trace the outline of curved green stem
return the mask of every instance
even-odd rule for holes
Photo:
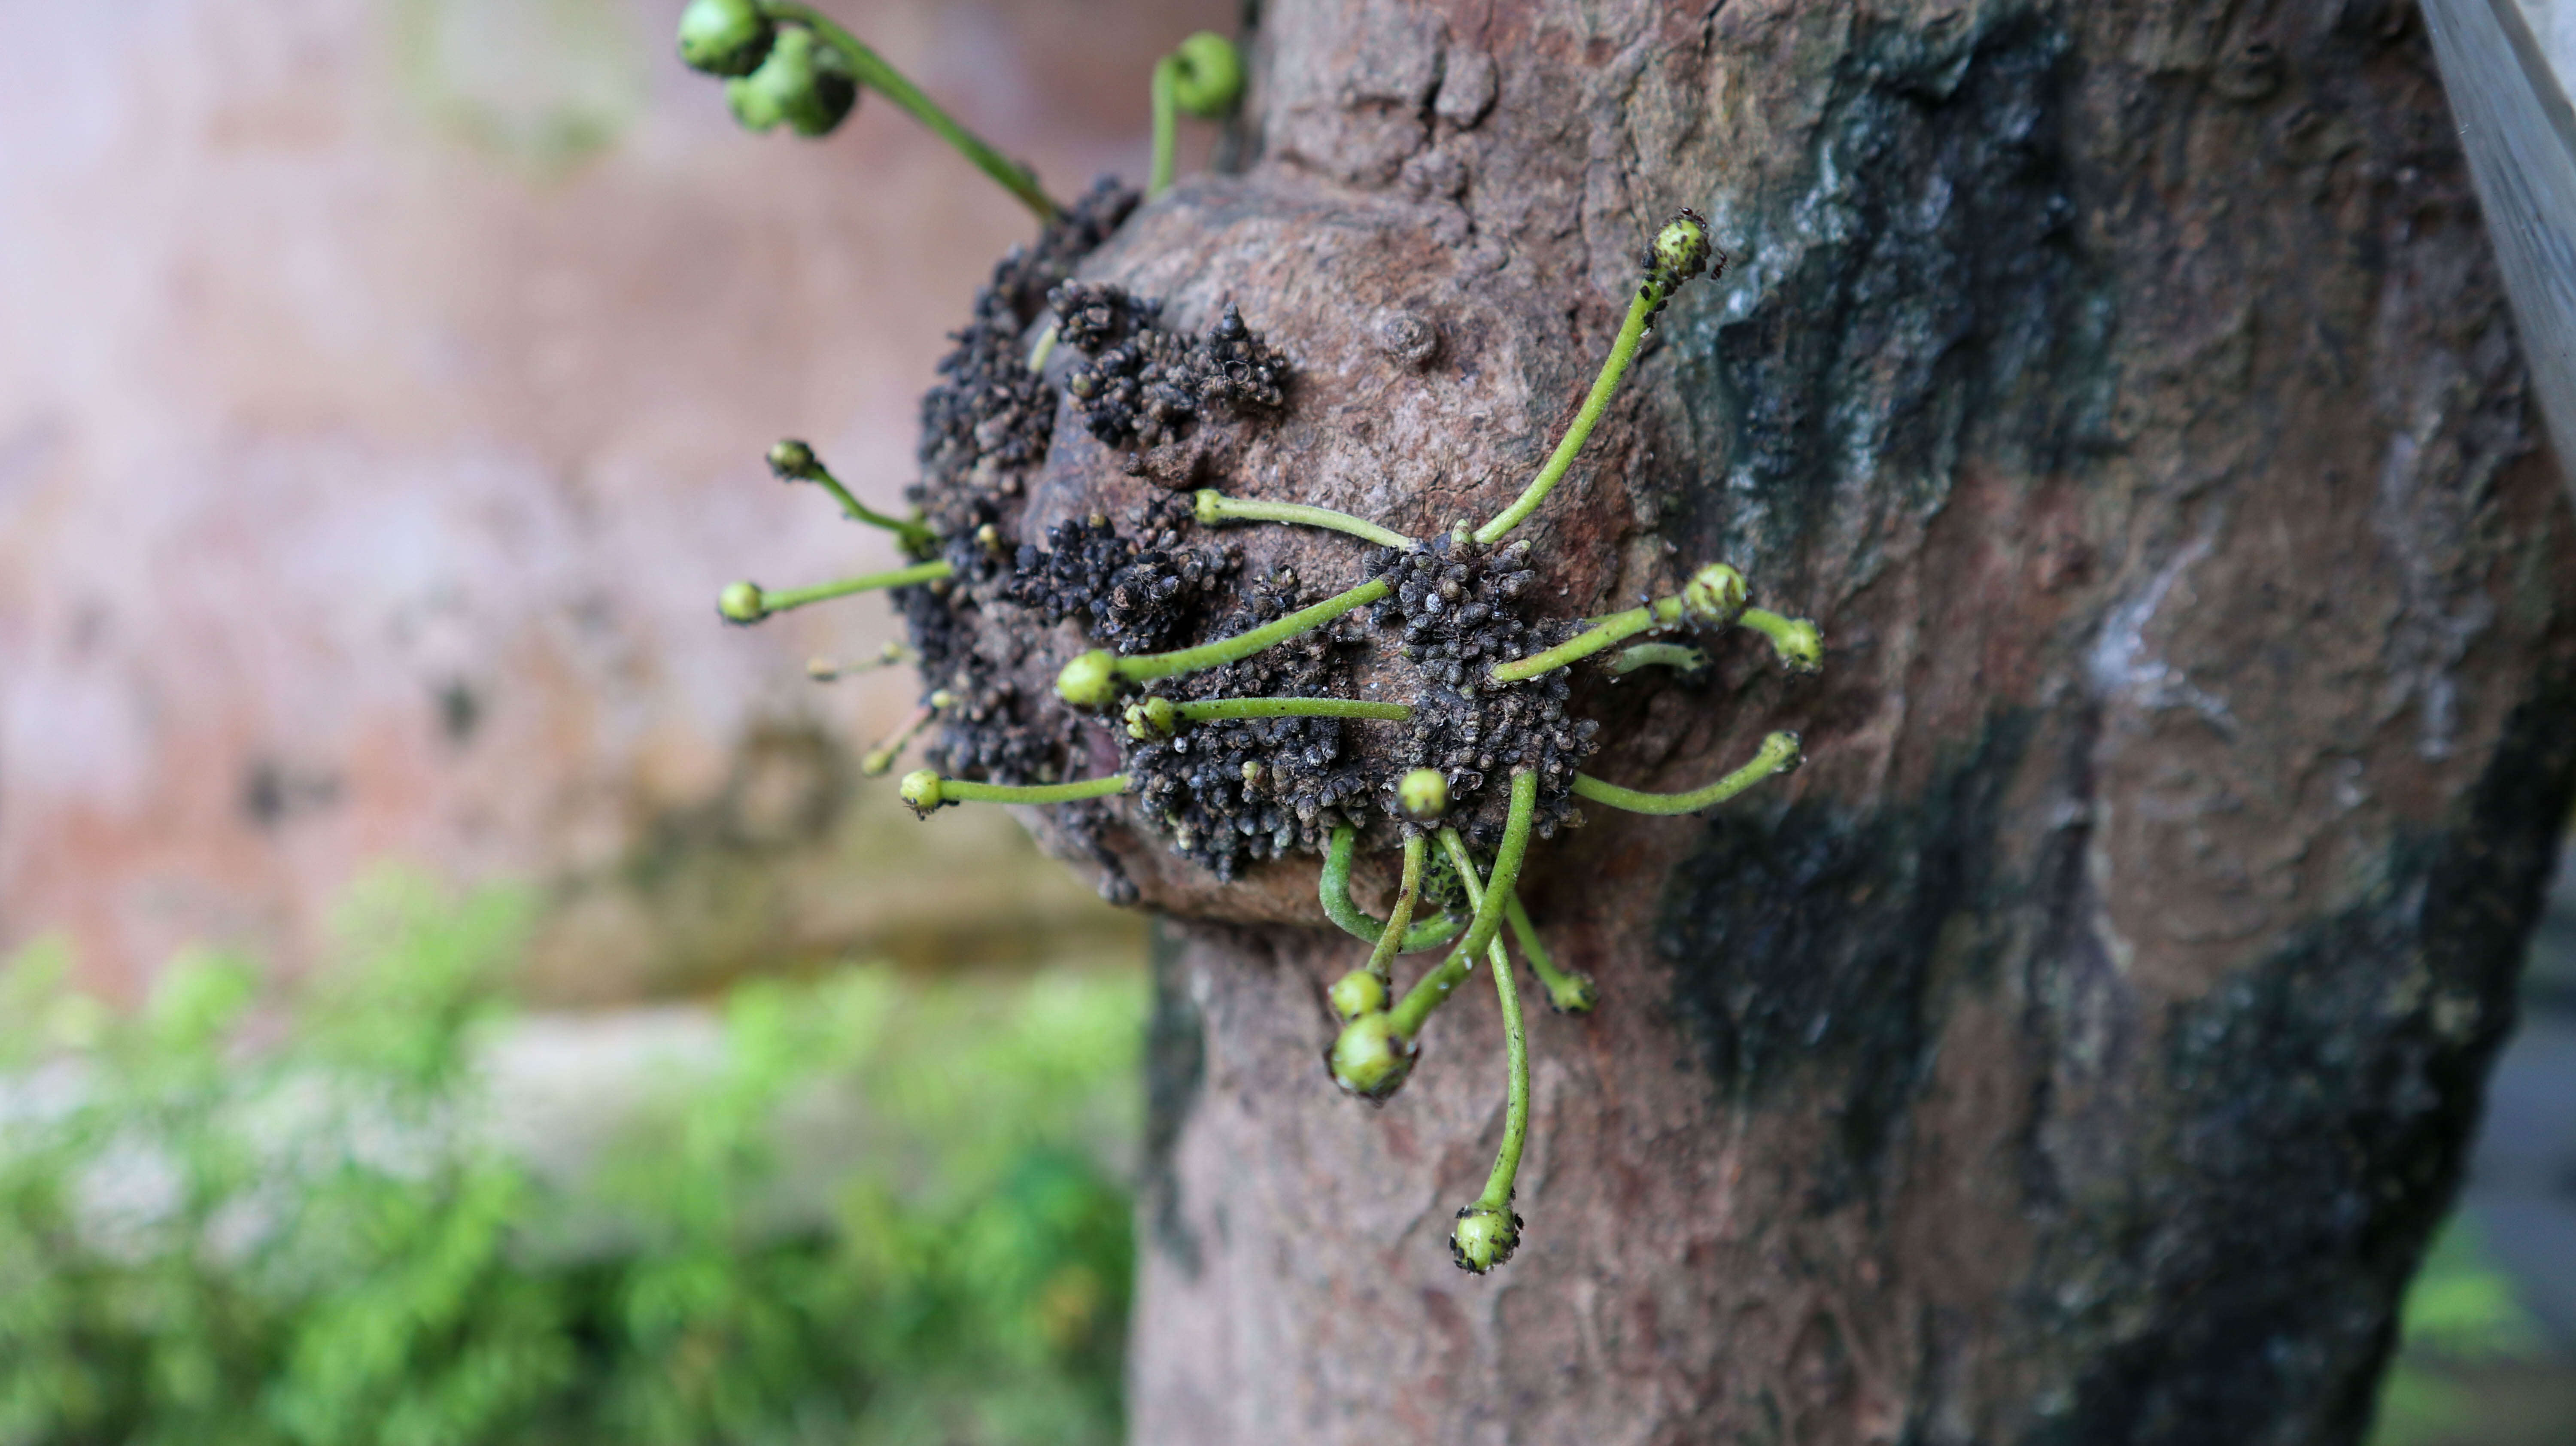
[[[1148,197],[1159,195],[1171,186],[1175,168],[1177,121],[1176,79],[1180,63],[1178,55],[1166,55],[1155,64],[1151,77],[1152,148],[1147,190]]]
[[[1650,604],[1596,619],[1593,627],[1547,650],[1495,666],[1488,675],[1495,685],[1519,682],[1571,664],[1644,631],[1678,622],[1684,614],[1680,596],[1660,598]]]
[[[932,130],[1024,204],[1043,223],[1052,223],[1062,209],[1045,194],[1028,168],[1009,159],[957,122],[865,44],[812,6],[787,0],[761,0],[760,8],[769,18],[803,25],[842,54],[858,82],[877,91]]]
[[[1498,938],[1493,944],[1492,973],[1495,977],[1506,1042],[1508,1079],[1505,1133],[1484,1190],[1471,1209],[1509,1212],[1516,1174],[1525,1146],[1529,1121],[1530,1074],[1526,1034],[1514,976]],[[1497,881],[1488,891],[1510,898],[1510,885]]]
[[[845,677],[911,662],[917,657],[913,650],[898,642],[890,641],[884,644],[877,658],[857,663],[841,663],[822,657],[811,658],[806,666],[809,679],[819,683],[830,683]]]
[[[927,524],[899,519],[878,512],[859,501],[828,469],[817,462],[805,477],[826,490],[852,520],[887,530],[896,534],[899,544],[906,552],[917,555],[936,549],[938,536]]]
[[[936,717],[938,710],[936,706],[925,703],[897,731],[863,756],[860,767],[863,776],[876,777],[888,772],[912,739]]]
[[[948,561],[939,560],[917,564],[907,568],[867,575],[795,589],[761,592],[760,599],[766,613],[774,614],[812,603],[872,590],[914,585],[951,576],[953,569]]]
[[[1771,642],[1781,663],[1793,671],[1811,673],[1821,669],[1824,641],[1812,620],[1791,618],[1765,609],[1746,607],[1737,619],[1739,625],[1762,634]]]
[[[1322,717],[1404,721],[1411,718],[1413,709],[1405,704],[1334,698],[1262,697],[1205,700],[1180,703],[1175,710],[1179,718],[1192,722],[1295,717]]]
[[[1767,778],[1793,770],[1801,762],[1800,740],[1795,733],[1780,731],[1767,736],[1752,761],[1702,789],[1683,793],[1648,793],[1620,787],[1581,773],[1575,775],[1571,790],[1580,797],[1629,811],[1654,815],[1673,815],[1696,811],[1731,799]]]
[[[1682,644],[1655,642],[1634,645],[1623,650],[1604,667],[1613,675],[1622,675],[1649,666],[1667,666],[1679,671],[1687,671],[1706,665],[1706,655],[1699,650]]]
[[[1348,933],[1381,947],[1388,927],[1350,901],[1348,889],[1357,831],[1347,824],[1331,831],[1319,884],[1319,900],[1331,920]],[[1457,935],[1465,921],[1447,914],[1410,925],[1404,935],[1398,952],[1411,953],[1434,947]],[[1408,877],[1413,873],[1415,852],[1409,840],[1407,845]]]
[[[1547,991],[1554,1007],[1563,1013],[1581,1013],[1589,1011],[1596,1001],[1596,991],[1589,976],[1564,973],[1558,968],[1515,891],[1505,904],[1507,922],[1531,969]]]
[[[1179,675],[1232,663],[1318,628],[1355,609],[1381,600],[1391,589],[1383,578],[1366,582],[1326,600],[1230,638],[1171,652],[1116,657],[1112,665],[1119,676],[1135,681]]]
[[[1632,300],[1608,357],[1584,403],[1540,473],[1512,504],[1473,532],[1474,541],[1491,545],[1534,512],[1559,482],[1589,436],[1633,360],[1648,323],[1666,291],[1651,280],[1641,284]]]
[[[1051,321],[1032,348],[1027,361],[1027,370],[1033,373],[1042,372],[1059,340],[1059,324]]]
[[[1511,895],[1526,852],[1536,800],[1536,773],[1521,770],[1513,775],[1505,832],[1491,871],[1479,890],[1473,862],[1453,827],[1440,830],[1441,843],[1458,869],[1476,909],[1468,930],[1444,962],[1421,979],[1390,1012],[1391,1025],[1397,1034],[1410,1039],[1471,969],[1477,956],[1494,944],[1503,917],[1502,901]],[[1500,967],[1509,968],[1506,956]]]
[[[1405,941],[1419,894],[1428,846],[1427,836],[1417,832],[1405,838],[1400,888],[1388,920],[1365,966],[1383,984],[1391,985],[1391,963]]]
[[[1305,504],[1231,498],[1213,489],[1202,489],[1195,494],[1197,520],[1204,525],[1215,526],[1227,521],[1269,521],[1336,530],[1390,548],[1409,551],[1416,545],[1414,539],[1375,523],[1336,510]]]

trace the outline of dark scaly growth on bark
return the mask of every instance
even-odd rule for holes
[[[1061,339],[1090,357],[1089,364],[1073,370],[1064,384],[1089,432],[1110,447],[1152,448],[1177,436],[1200,415],[1213,411],[1231,414],[1275,411],[1284,405],[1289,363],[1246,325],[1237,307],[1229,301],[1217,322],[1196,339],[1162,328],[1160,302],[1136,297],[1116,286],[1070,283],[1052,297]]]
[[[1370,576],[1388,578],[1395,592],[1372,610],[1375,625],[1398,638],[1397,653],[1420,672],[1415,704],[1400,760],[1404,770],[1426,766],[1443,773],[1454,801],[1448,819],[1479,849],[1491,849],[1500,838],[1504,817],[1501,792],[1485,786],[1520,766],[1535,767],[1541,780],[1535,830],[1550,839],[1560,827],[1581,821],[1569,793],[1576,768],[1597,749],[1598,722],[1567,715],[1570,688],[1566,669],[1546,674],[1523,685],[1499,690],[1481,686],[1493,665],[1548,648],[1579,630],[1571,621],[1527,619],[1523,600],[1536,586],[1526,539],[1495,550],[1443,536],[1414,553],[1380,550],[1370,561]],[[1388,814],[1399,813],[1391,782],[1380,799]]]

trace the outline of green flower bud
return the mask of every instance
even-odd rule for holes
[[[1460,1268],[1481,1275],[1507,1262],[1520,1242],[1521,1218],[1510,1210],[1471,1205],[1459,1211],[1451,1239],[1453,1260]]]
[[[1180,718],[1179,709],[1169,700],[1159,696],[1149,696],[1127,706],[1124,715],[1130,737],[1139,741],[1170,736],[1176,729]]]
[[[1792,619],[1773,638],[1776,653],[1783,666],[1794,672],[1811,674],[1821,671],[1824,649],[1820,628],[1810,619]]]
[[[763,591],[757,584],[749,581],[738,581],[725,586],[719,594],[718,611],[727,621],[739,625],[748,625],[760,622],[769,615]]]
[[[767,462],[774,475],[784,481],[813,480],[822,470],[819,459],[809,444],[801,440],[790,438],[775,443],[767,452]]]
[[[1397,1092],[1407,1078],[1419,1051],[1415,1042],[1396,1031],[1390,1015],[1383,1012],[1363,1013],[1349,1020],[1325,1055],[1334,1081],[1343,1091],[1380,1104]]]
[[[1214,32],[1200,31],[1184,39],[1174,51],[1173,100],[1179,109],[1200,119],[1218,119],[1231,114],[1239,103],[1243,88],[1243,70],[1236,45]]]
[[[1746,581],[1737,569],[1721,563],[1707,565],[1697,571],[1685,586],[1682,596],[1684,613],[1695,621],[1707,625],[1722,626],[1732,623],[1742,612],[1748,597]]]
[[[1337,1017],[1347,1022],[1363,1016],[1384,1012],[1388,1002],[1388,989],[1385,981],[1367,969],[1356,969],[1337,980],[1328,990],[1328,1001]]]
[[[1444,815],[1449,804],[1449,789],[1444,775],[1437,770],[1429,768],[1416,768],[1405,774],[1398,784],[1398,804],[1407,818],[1418,823],[1431,823]]]
[[[835,129],[857,103],[858,87],[841,56],[801,26],[780,28],[766,58],[753,73],[727,82],[727,97],[740,124],[755,132],[767,132],[783,122],[800,135],[817,138]]]
[[[1695,212],[1685,208],[1656,234],[1650,252],[1649,267],[1656,280],[1669,292],[1705,270],[1713,250],[1708,224]]]
[[[907,774],[899,783],[899,796],[920,817],[925,818],[942,805],[942,778],[935,770],[921,769]]]
[[[771,52],[775,32],[772,23],[761,13],[755,0],[691,0],[680,20],[677,35],[678,52],[684,63],[701,72],[724,77],[739,77],[753,73]]]
[[[1577,973],[1564,976],[1549,988],[1550,1007],[1559,1013],[1573,1015],[1589,1014],[1598,1004],[1598,990],[1594,979],[1587,973]]]
[[[1096,649],[1079,655],[1070,661],[1059,674],[1056,686],[1058,696],[1074,707],[1096,711],[1107,707],[1115,701],[1119,689],[1114,658],[1106,651]]]

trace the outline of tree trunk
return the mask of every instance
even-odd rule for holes
[[[1593,1018],[1534,1015],[1535,1105],[1520,1255],[1489,1277],[1460,1273],[1444,1244],[1501,1131],[1503,1059],[1490,991],[1468,989],[1432,1023],[1411,1085],[1378,1112],[1335,1094],[1315,1060],[1332,1033],[1318,993],[1362,952],[1313,920],[1311,863],[1220,890],[1141,839],[1110,839],[1152,904],[1206,920],[1164,926],[1132,1409],[1137,1440],[1160,1442],[2334,1442],[2363,1431],[2401,1287],[2451,1192],[2571,781],[2571,538],[2430,58],[2406,4],[2033,3],[1272,0],[1260,12],[1234,173],[1192,181],[1142,211],[1089,267],[1204,310],[1228,296],[1297,358],[1302,389],[1271,450],[1233,461],[1235,485],[1434,529],[1508,499],[1554,439],[1608,344],[1644,237],[1680,204],[1707,212],[1731,266],[1687,291],[1537,533],[1565,616],[1624,604],[1705,559],[1736,563],[1771,605],[1821,621],[1831,650],[1821,678],[1787,679],[1751,649],[1726,651],[1706,683],[1599,686],[1583,703],[1610,724],[1592,773],[1647,788],[1704,782],[1776,726],[1804,733],[1806,770],[1699,820],[1607,815],[1535,852],[1527,895],[1542,929],[1604,988]],[[1139,483],[1060,441],[1033,518]],[[1391,310],[1435,325],[1442,350],[1414,371],[1371,348]],[[1248,542],[1349,578],[1348,550],[1303,537]]]

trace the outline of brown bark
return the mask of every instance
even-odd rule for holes
[[[1608,342],[1641,238],[1678,204],[1707,211],[1734,266],[1677,301],[1626,397],[1537,528],[1567,615],[1663,589],[1703,559],[1743,567],[1761,599],[1822,621],[1832,652],[1822,679],[1785,680],[1750,648],[1727,651],[1709,684],[1594,687],[1611,743],[1590,771],[1644,787],[1702,782],[1780,725],[1806,735],[1806,771],[1701,821],[1596,817],[1534,857],[1529,895],[1543,928],[1605,987],[1596,1018],[1535,1017],[1536,1105],[1521,1255],[1490,1278],[1459,1273],[1442,1244],[1499,1134],[1502,1066],[1493,1000],[1472,988],[1434,1023],[1407,1091],[1376,1113],[1334,1094],[1315,1060],[1330,1031],[1318,993],[1359,951],[1313,922],[1311,863],[1220,889],[1140,836],[1110,840],[1152,902],[1179,915],[1163,955],[1133,1408],[1139,1441],[2325,1442],[2360,1432],[2401,1284],[2449,1193],[2570,780],[2571,539],[2434,73],[2403,4],[1886,3],[1281,0],[1263,8],[1238,166],[1147,207],[1089,266],[1201,315],[1229,296],[1300,365],[1290,416],[1204,467],[1234,490],[1331,504],[1424,532],[1498,506],[1544,453]],[[1133,500],[1145,486],[1063,426],[1028,522]],[[1357,575],[1347,541],[1261,529],[1246,546],[1333,587]],[[1393,311],[1436,324],[1442,351],[1417,372],[1372,343]]]

